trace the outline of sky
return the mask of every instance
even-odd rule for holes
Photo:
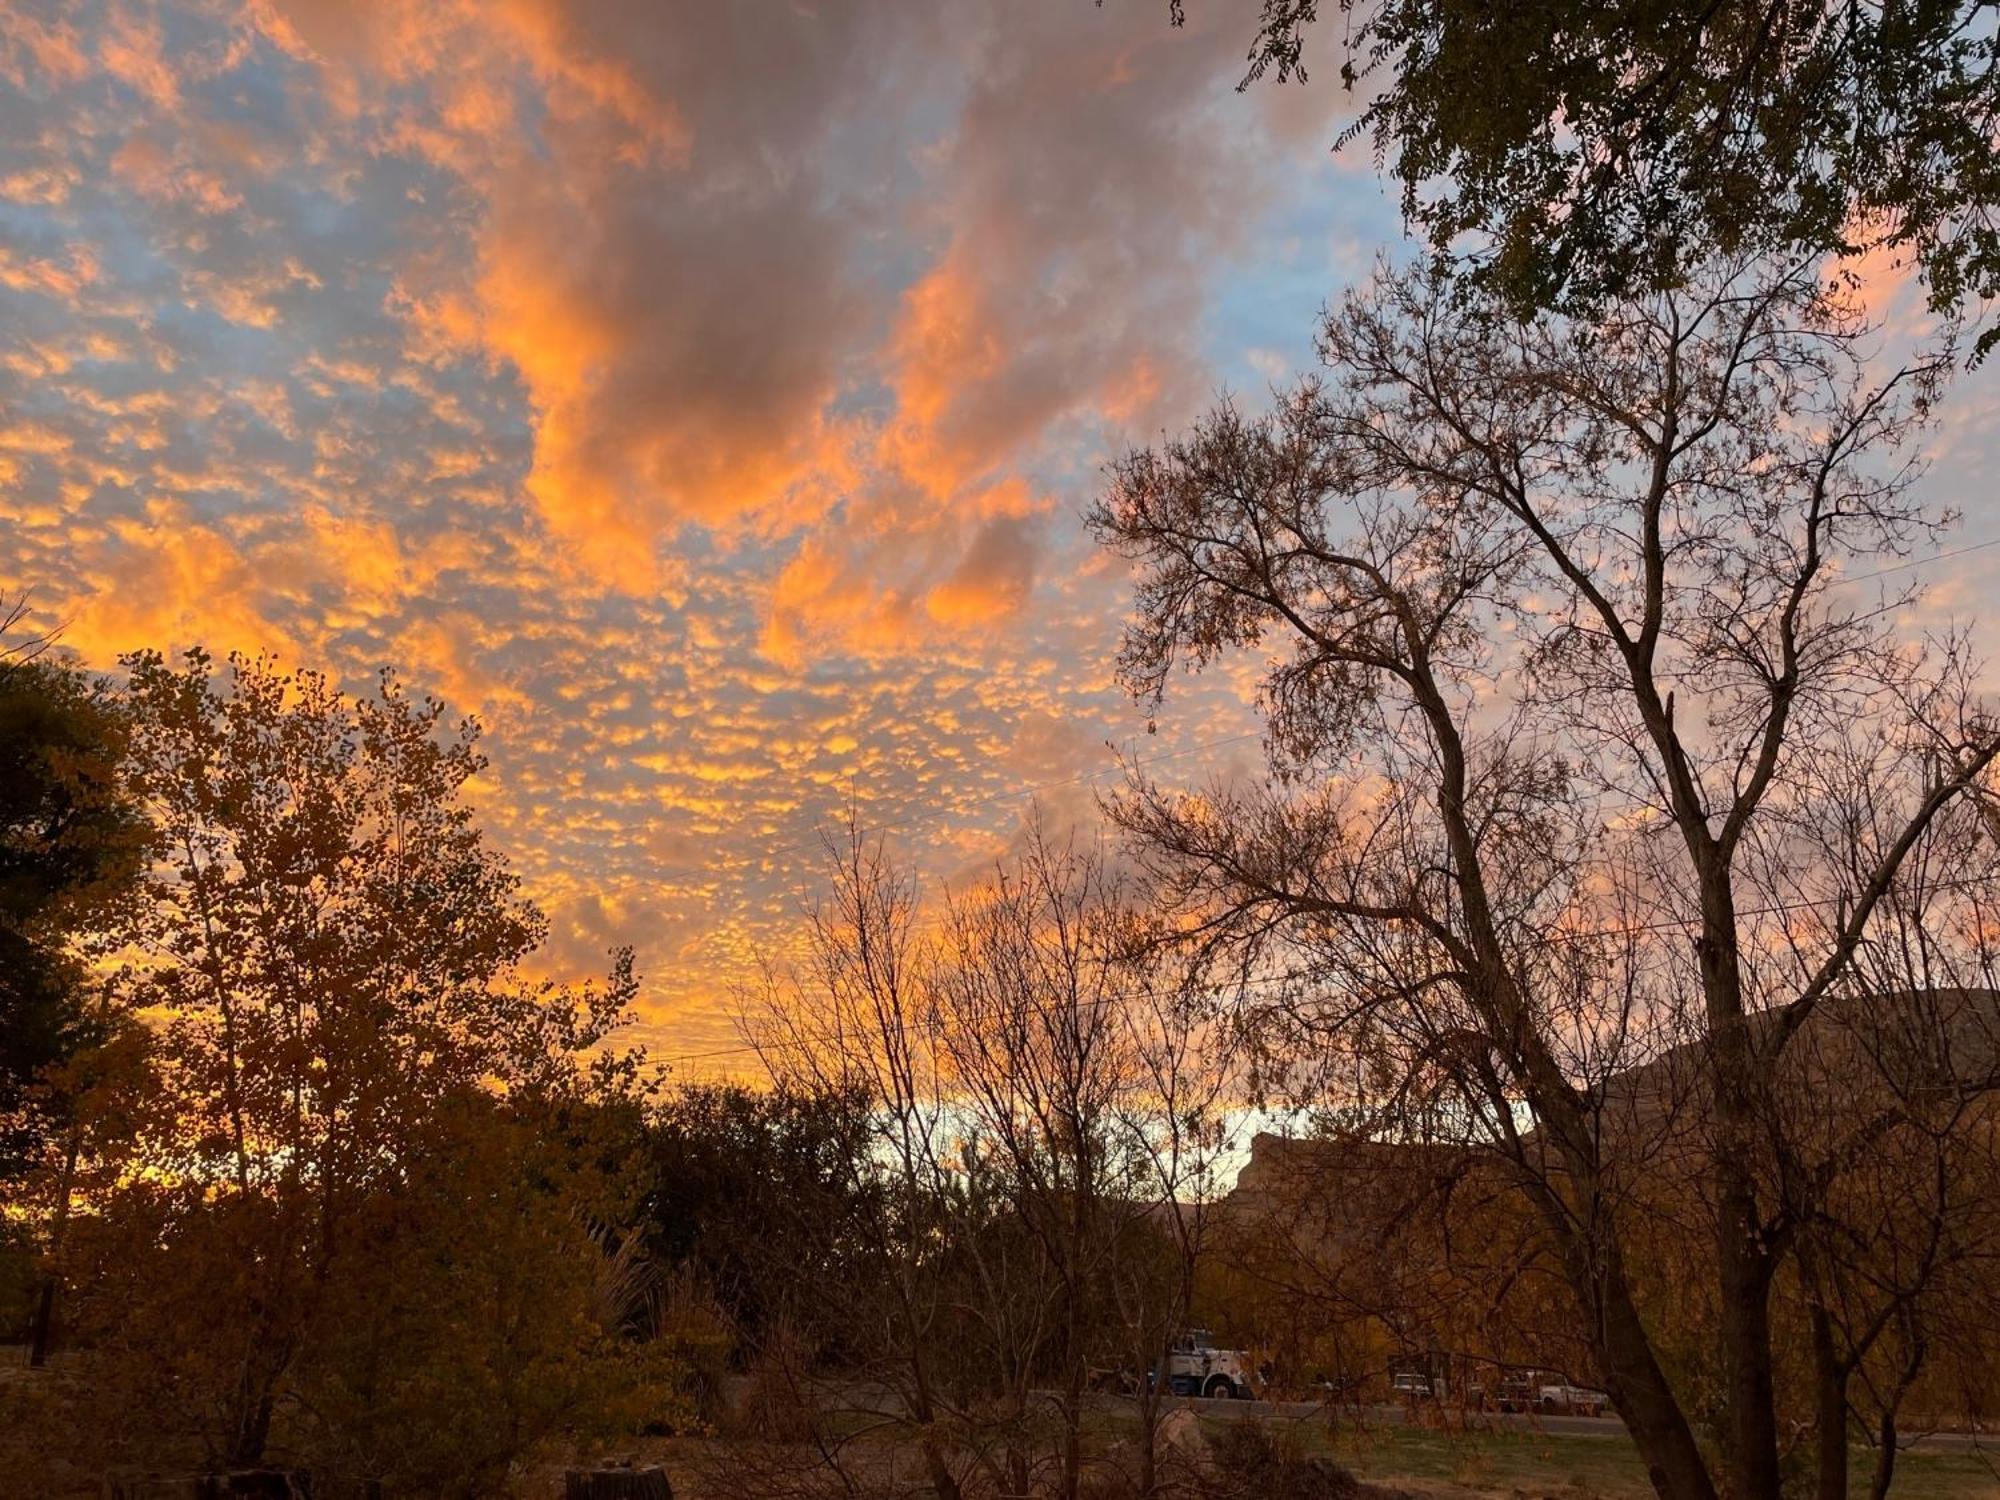
[[[614,943],[633,944],[644,979],[639,1036],[690,1072],[735,1046],[732,993],[789,940],[820,879],[819,835],[854,806],[935,880],[968,880],[1016,835],[1032,800],[1081,817],[1121,753],[1194,778],[1256,756],[1245,671],[1203,679],[1151,727],[1112,677],[1127,582],[1080,526],[1111,457],[1181,426],[1226,390],[1256,401],[1307,362],[1318,309],[1406,246],[1366,145],[1333,152],[1346,107],[1330,59],[1307,86],[1238,88],[1254,4],[1195,4],[1176,30],[1164,0],[824,0],[426,0],[0,4],[0,595],[21,595],[93,667],[137,647],[264,651],[362,688],[383,664],[483,723],[492,766],[474,790],[485,824],[552,918],[551,968],[588,974]],[[1959,547],[2000,535],[1981,503],[1996,454],[1989,374],[1963,381],[1934,440],[1933,488],[1971,514]],[[2000,578],[2000,549],[1941,565],[1930,619],[1976,603]],[[1884,309],[1907,322],[1921,315],[1885,278]]]

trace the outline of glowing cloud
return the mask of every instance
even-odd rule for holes
[[[0,34],[0,584],[97,666],[135,645],[265,649],[361,683],[385,662],[491,726],[482,813],[557,918],[556,967],[591,965],[617,940],[639,944],[650,1018],[699,1046],[724,1036],[727,989],[783,934],[814,881],[818,829],[853,799],[955,868],[990,851],[1021,814],[1020,787],[1056,782],[1081,812],[1110,740],[1138,731],[1108,679],[1120,580],[1086,549],[1076,519],[1110,450],[1180,421],[1236,370],[1238,340],[1208,325],[1224,299],[1355,213],[1393,222],[1365,176],[1329,197],[1324,107],[1247,105],[1234,94],[1241,15],[1169,28],[1153,7],[733,6],[682,0],[161,0],[67,0],[12,13]],[[1262,301],[1258,348],[1300,335],[1330,285],[1314,266]],[[1260,223],[1309,211],[1318,218],[1260,239]]]

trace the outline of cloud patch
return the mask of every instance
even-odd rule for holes
[[[0,30],[0,583],[97,666],[135,646],[265,649],[363,687],[385,663],[489,724],[493,770],[479,782],[483,818],[557,917],[559,966],[590,965],[611,941],[638,943],[654,1034],[726,1042],[728,990],[783,939],[818,881],[818,834],[852,802],[961,869],[1018,826],[1021,786],[1062,782],[1079,809],[1112,741],[1142,732],[1108,677],[1122,583],[1089,552],[1076,520],[1107,454],[1188,416],[1244,341],[1209,326],[1224,297],[1295,253],[1258,238],[1331,137],[1234,94],[1248,0],[1174,31],[1155,5],[731,5],[682,0],[27,0]],[[1331,286],[1314,276],[1268,314],[1300,329]]]

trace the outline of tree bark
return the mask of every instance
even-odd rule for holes
[[[1736,1166],[1726,1166],[1717,1218],[1720,1304],[1727,1387],[1726,1454],[1733,1500],[1780,1500],[1780,1475],[1769,1321],[1770,1262],[1762,1249],[1754,1196],[1742,1179],[1748,1175]]]
[[[1847,1370],[1836,1351],[1831,1320],[1824,1308],[1815,1306],[1810,1317],[1814,1363],[1817,1440],[1817,1493],[1820,1500],[1847,1500],[1849,1480]]]
[[[1883,1412],[1878,1435],[1878,1448],[1871,1488],[1871,1500],[1886,1500],[1893,1480],[1897,1458],[1897,1426],[1894,1408],[1890,1407]]]
[[[1757,1143],[1755,1116],[1761,1086],[1757,1048],[1745,1014],[1734,892],[1725,855],[1702,827],[1685,829],[1699,874],[1703,926],[1697,950],[1709,1030],[1714,1119],[1713,1162],[1717,1189],[1716,1230],[1719,1305],[1726,1383],[1727,1420],[1723,1446],[1733,1500],[1780,1500],[1780,1474],[1769,1318],[1771,1258],[1765,1246],[1753,1168]]]
[[[74,1182],[80,1147],[80,1130],[73,1123],[66,1142],[63,1170],[58,1189],[58,1201],[49,1250],[51,1263],[39,1290],[33,1313],[29,1362],[31,1369],[45,1366],[50,1351],[55,1307],[60,1285],[60,1260],[64,1246],[74,1190]]]
[[[1566,1269],[1581,1306],[1593,1310],[1591,1343],[1612,1400],[1646,1466],[1648,1478],[1661,1500],[1715,1500],[1716,1491],[1697,1441],[1658,1361],[1633,1299],[1620,1252],[1614,1242],[1593,1246],[1573,1231],[1564,1237]]]

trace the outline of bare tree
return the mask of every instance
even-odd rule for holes
[[[937,992],[941,1032],[953,1079],[975,1123],[975,1141],[1011,1191],[1014,1212],[1038,1246],[1056,1289],[1057,1311],[1052,1366],[1060,1424],[1058,1494],[1073,1500],[1080,1484],[1082,1410],[1089,1370],[1094,1297],[1119,1240],[1110,1221],[1115,1210],[1129,1206],[1135,1172],[1121,1108],[1139,1075],[1120,1005],[1129,980],[1119,940],[1117,898],[1099,859],[1052,840],[1037,818],[1018,863],[999,867],[987,883],[951,901],[945,923],[948,960],[939,970]]]
[[[1226,403],[1183,439],[1119,462],[1093,528],[1139,568],[1121,666],[1137,695],[1158,702],[1174,671],[1261,646],[1269,778],[1178,796],[1137,777],[1115,807],[1197,950],[1245,979],[1314,1046],[1292,1058],[1295,1086],[1315,1056],[1407,1130],[1418,1120],[1496,1151],[1545,1224],[1579,1306],[1592,1354],[1661,1494],[1706,1499],[1718,1490],[1634,1289],[1628,1254],[1649,1151],[1683,1100],[1699,1101],[1711,1285],[1724,1359],[1724,1470],[1736,1496],[1777,1495],[1779,1448],[1771,1322],[1772,1285],[1795,1228],[1767,1167],[1773,1076],[1816,1012],[1846,982],[1911,858],[2000,750],[1984,710],[1945,689],[1951,672],[1895,634],[1891,604],[1838,590],[1844,568],[1927,540],[1944,523],[1915,498],[1905,444],[1925,415],[1947,357],[1928,354],[1880,375],[1862,318],[1804,268],[1723,268],[1685,290],[1619,306],[1588,327],[1550,319],[1514,327],[1464,311],[1430,279],[1385,274],[1326,318],[1319,347],[1327,370],[1251,420]],[[1869,818],[1839,860],[1801,832],[1831,740],[1853,733],[1880,747]]]
[[[1145,943],[1142,930],[1123,939],[1125,961],[1150,948],[1140,987],[1126,989],[1121,1007],[1137,1070],[1136,1088],[1126,1096],[1121,1127],[1133,1154],[1134,1178],[1130,1188],[1144,1211],[1136,1222],[1124,1225],[1122,1238],[1141,1247],[1114,1262],[1108,1282],[1134,1380],[1138,1473],[1133,1476],[1140,1497],[1153,1497],[1162,1485],[1159,1438],[1171,1387],[1171,1347],[1191,1322],[1199,1275],[1215,1252],[1222,1169],[1241,1126],[1240,1073],[1229,1056],[1230,1027],[1217,1026],[1188,984],[1185,969],[1162,963],[1158,945]]]
[[[1156,1482],[1153,1439],[1164,1389],[1159,1366],[1185,1310],[1200,1240],[1200,1205],[1186,1195],[1211,1150],[1216,1089],[1198,1074],[1198,1026],[1173,989],[1135,951],[1123,884],[1096,847],[1053,835],[1037,813],[1029,822],[1021,848],[983,883],[949,902],[938,990],[941,1032],[956,1088],[1058,1290],[1058,1325],[1050,1362],[1060,1427],[1056,1493],[1074,1500],[1082,1480],[1084,1402],[1099,1356],[1130,1357],[1137,1339],[1150,1380],[1139,1380],[1141,1489],[1149,1494]]]
[[[828,1383],[856,1393],[871,1435],[898,1434],[923,1452],[931,1489],[948,1497],[977,1476],[1000,1493],[1077,1495],[1084,1484],[1086,1410],[1091,1389],[1118,1362],[1156,1366],[1187,1313],[1225,1112],[1205,1020],[1134,942],[1135,917],[1099,847],[1052,834],[1036,813],[1020,846],[985,878],[923,913],[916,885],[854,821],[837,846],[832,896],[810,915],[806,958],[792,971],[772,975],[754,998],[748,1023],[772,1074],[783,1086],[866,1099],[873,1144],[851,1166],[882,1212],[870,1228],[886,1287],[886,1310],[863,1337],[866,1348]],[[1140,1381],[1140,1489],[1157,1489],[1153,1441],[1165,1385]],[[869,1461],[828,1442],[818,1461],[828,1472],[861,1473]],[[823,1288],[840,1306],[884,1303],[877,1288]]]
[[[925,987],[930,956],[919,934],[917,888],[852,816],[844,838],[828,847],[834,866],[830,899],[808,914],[805,958],[795,970],[772,968],[748,1004],[745,1024],[775,1082],[807,1096],[859,1098],[870,1122],[871,1150],[850,1162],[857,1196],[879,1205],[865,1231],[884,1272],[884,1288],[851,1288],[842,1306],[850,1323],[862,1323],[861,1300],[879,1304],[879,1326],[850,1329],[864,1359],[861,1375],[887,1392],[889,1408],[869,1411],[871,1431],[884,1424],[906,1429],[921,1453],[929,1485],[940,1500],[959,1500],[962,1458],[951,1449],[950,1400],[941,1366],[948,1307],[935,1249],[941,1217],[951,1203],[947,1101]],[[816,1430],[822,1465],[837,1474],[842,1470],[838,1438]]]
[[[2000,989],[1995,988],[1994,906],[2000,886],[2000,853],[1987,828],[1983,798],[1947,809],[1912,854],[1820,1017],[1794,1040],[1778,1079],[1770,1150],[1794,1237],[1797,1293],[1809,1333],[1820,1496],[1847,1495],[1849,1435],[1858,1428],[1877,1450],[1871,1492],[1885,1496],[1893,1478],[1904,1408],[1955,1322],[1977,1329],[1989,1323],[1978,1296],[2000,1247],[1992,1206],[1998,1185],[1991,1105],[2000,1081]],[[1853,828],[1873,815],[1875,747],[1853,744],[1850,761],[1814,801],[1812,818],[1831,857],[1853,844]]]

